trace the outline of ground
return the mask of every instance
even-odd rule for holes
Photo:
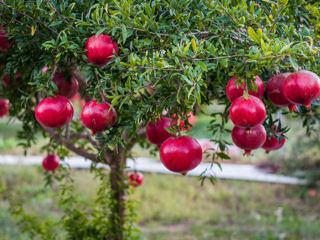
[[[135,190],[133,198],[140,202],[137,209],[139,226],[141,230],[140,239],[147,240],[207,240],[211,239],[220,240],[230,239],[235,240],[274,240],[278,239],[291,240],[313,240],[320,239],[320,196],[312,197],[306,195],[301,199],[302,187],[239,181],[231,181],[219,180],[214,187],[208,181],[202,188],[198,179],[193,177],[173,176],[154,174],[145,174],[145,181],[143,185]],[[44,179],[41,167],[16,167],[0,166],[0,177],[1,183],[6,185],[13,192],[18,192],[28,197],[25,203],[28,210],[35,213],[41,218],[58,218],[60,213],[56,206],[54,192],[44,186]],[[25,240],[30,238],[21,234],[7,210],[8,206],[3,199],[0,203],[0,240]],[[93,200],[95,192],[95,187],[86,188],[89,186],[97,186],[97,182],[87,170],[73,171],[76,179],[77,191],[87,201]]]

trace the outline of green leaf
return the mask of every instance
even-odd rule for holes
[[[252,27],[249,27],[248,29],[248,33],[250,37],[254,42],[259,43],[260,43],[260,42],[259,38],[257,34]]]
[[[223,152],[218,152],[216,153],[219,158],[224,159],[230,159],[230,157],[226,154]]]
[[[202,70],[206,72],[208,72],[208,69],[205,63],[200,61],[196,63],[198,64],[196,65],[199,65]]]
[[[107,29],[105,28],[101,28],[95,35],[97,38],[98,36],[99,35],[105,31]]]
[[[290,55],[289,60],[291,65],[294,69],[295,71],[299,71],[299,66],[295,60],[296,59],[293,59]]]
[[[122,28],[122,38],[123,38],[122,42],[125,43],[128,35],[127,34],[127,29],[125,25],[123,25]]]
[[[37,0],[36,3],[38,9],[41,5],[43,1],[44,0]]]

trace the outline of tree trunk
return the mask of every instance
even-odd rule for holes
[[[111,212],[110,217],[111,230],[110,235],[108,239],[113,240],[123,240],[124,238],[125,212],[125,205],[126,191],[125,187],[126,187],[124,182],[125,178],[124,168],[126,163],[126,152],[124,148],[120,148],[118,152],[114,154],[111,160],[110,167],[110,173],[111,195],[111,201],[110,208]]]

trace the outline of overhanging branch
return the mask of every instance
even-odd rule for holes
[[[97,158],[95,154],[88,153],[88,152],[81,148],[76,147],[75,145],[61,137],[61,135],[56,132],[52,129],[48,128],[44,128],[47,133],[57,142],[62,145],[65,145],[68,149],[81,156],[87,159],[91,160],[95,162],[101,162]]]

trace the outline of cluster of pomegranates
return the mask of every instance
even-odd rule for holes
[[[232,138],[235,145],[245,150],[245,155],[250,155],[252,150],[262,147],[267,152],[279,149],[286,143],[283,137],[280,141],[274,136],[267,137],[266,131],[263,125],[262,125],[266,117],[266,107],[262,100],[264,93],[264,86],[262,80],[256,75],[255,82],[258,91],[251,91],[244,94],[246,90],[246,83],[236,85],[237,77],[231,78],[227,84],[226,91],[228,99],[232,102],[229,114],[231,120],[235,125],[232,131]],[[303,70],[293,73],[285,73],[274,76],[267,82],[266,94],[271,103],[279,107],[288,107],[290,111],[296,111],[298,104],[309,108],[312,102],[319,98],[320,94],[320,79],[315,73]],[[277,132],[277,126],[273,126],[270,130],[275,132],[276,136],[282,133]]]
[[[156,145],[160,148],[160,158],[165,167],[171,171],[185,175],[189,171],[193,169],[199,165],[202,159],[202,149],[200,144],[194,138],[187,136],[181,136],[177,137],[167,131],[168,127],[169,129],[172,123],[174,125],[178,123],[171,118],[166,117],[162,117],[154,122],[149,122],[146,129],[146,135],[148,140],[152,143]],[[193,116],[192,112],[188,114],[188,122],[192,123],[195,119],[194,114]],[[184,128],[185,122],[181,120],[179,125],[182,131],[185,130],[189,130],[190,128]]]
[[[69,99],[60,95],[53,97],[48,97],[42,100],[37,106],[35,112],[35,116],[37,120],[42,126],[50,128],[61,128],[72,120],[74,112],[73,106]],[[97,132],[102,131],[107,127],[112,127],[116,120],[117,114],[115,109],[111,107],[109,103],[98,103],[97,100],[93,100],[86,103],[83,108],[81,114],[81,119],[83,124],[92,131],[93,134]]]
[[[232,77],[229,81],[226,89],[227,97],[232,103],[230,109],[230,119],[235,125],[232,131],[233,142],[239,147],[245,150],[245,154],[250,154],[252,150],[262,147],[267,151],[279,149],[286,140],[282,138],[280,143],[274,135],[267,139],[266,129],[262,125],[266,117],[266,107],[262,100],[264,93],[264,85],[261,79],[256,75],[254,83],[257,87],[257,91],[250,91],[244,94],[247,88],[245,83],[236,85],[237,77]],[[154,123],[149,122],[147,126],[147,139],[160,148],[160,158],[163,164],[171,171],[184,174],[196,167],[202,160],[202,150],[200,145],[194,138],[186,136],[176,137],[166,130],[177,123],[169,117],[162,117]],[[266,94],[271,103],[279,107],[287,107],[292,111],[296,111],[296,104],[303,105],[309,108],[312,102],[320,96],[320,80],[317,75],[309,71],[301,71],[293,73],[285,73],[274,76],[267,82]],[[58,89],[57,96],[44,98],[37,106],[35,112],[36,119],[42,126],[52,128],[61,128],[72,120],[74,111],[72,103],[68,100],[76,96],[79,86],[76,79],[61,72],[56,72],[53,79]],[[95,100],[84,104],[81,114],[82,123],[94,133],[101,131],[114,125],[117,117],[116,110],[108,103],[99,103]],[[118,54],[118,48],[117,43],[113,41],[109,35],[100,34],[92,36],[87,40],[85,48],[88,61],[99,66],[104,66]],[[0,49],[5,50],[10,47],[5,31],[0,26]],[[9,102],[5,99],[0,99],[0,118],[8,113]],[[129,178],[129,182],[142,182],[139,173],[135,173]],[[10,80],[7,73],[3,82],[4,86],[9,86]],[[190,127],[184,128],[185,123],[181,120],[180,124],[181,130],[189,130]],[[45,74],[48,68],[44,68],[41,73]],[[49,155],[47,159],[54,159],[53,155]],[[14,78],[20,78],[19,73]],[[194,116],[189,115],[189,121]]]

